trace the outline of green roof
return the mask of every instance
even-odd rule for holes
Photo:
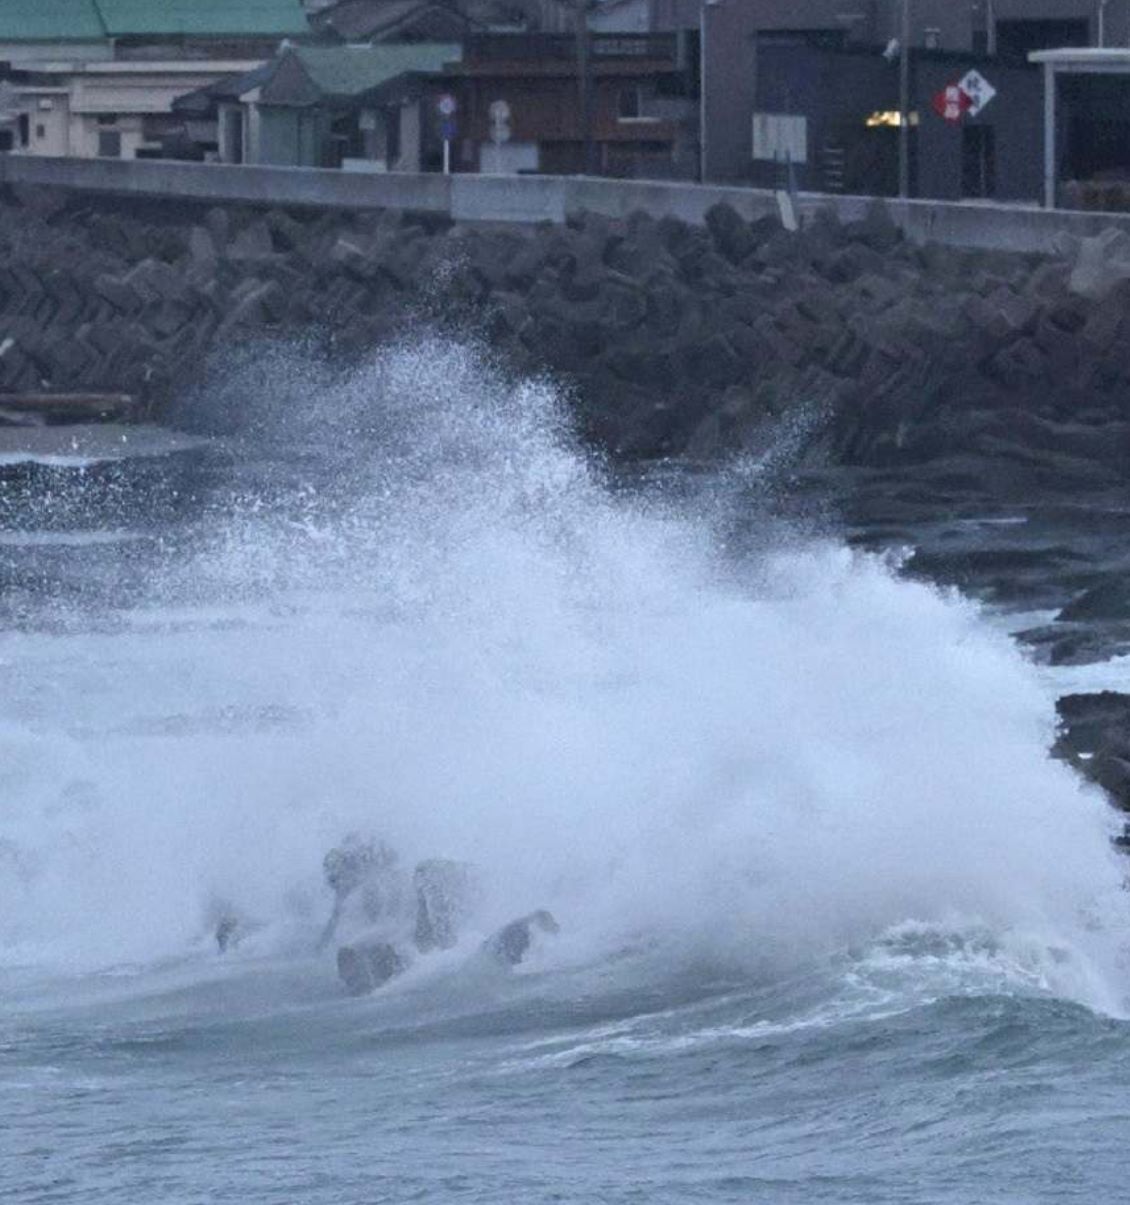
[[[232,36],[242,35],[283,36],[307,33],[309,28],[301,0],[95,0],[108,36],[155,35]],[[0,0],[1,7],[11,0]]]
[[[90,41],[118,37],[158,35],[283,37],[308,33],[309,28],[301,0],[0,0],[0,41],[17,42],[46,41]]]
[[[105,39],[106,33],[94,0],[0,0],[0,41],[15,42],[56,41],[95,41]]]
[[[462,48],[458,43],[400,43],[369,46],[297,47],[290,52],[298,59],[311,82],[325,95],[350,96],[359,94],[406,73],[440,71],[447,63],[461,60]]]

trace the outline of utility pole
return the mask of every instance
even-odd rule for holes
[[[899,197],[906,200],[910,194],[910,128],[910,102],[911,0],[901,0],[900,64],[899,179]]]
[[[577,42],[577,56],[580,118],[582,149],[582,173],[588,175],[597,175],[596,169],[592,131],[592,71],[591,38],[587,20],[588,0],[574,0],[574,11]]]

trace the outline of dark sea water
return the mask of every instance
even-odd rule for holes
[[[869,525],[841,521],[834,503],[783,505],[788,476],[751,464],[720,478],[620,483],[572,447],[550,388],[506,381],[461,347],[426,342],[342,378],[285,352],[229,368],[194,405],[197,425],[223,435],[167,472],[8,475],[0,541],[0,1201],[113,1205],[195,1202],[1117,1202],[1130,1199],[1130,901],[1107,802],[1048,756],[1060,690],[1127,685],[1124,660],[1054,670],[1034,664],[1007,632],[1034,622],[905,575],[905,557],[853,549]],[[438,855],[478,866],[484,894],[456,949],[415,958],[405,975],[369,998],[348,998],[317,938],[330,910],[321,857],[349,831],[385,839],[408,865]],[[516,971],[493,965],[479,947],[500,922],[545,906],[562,924]],[[219,915],[239,916],[243,941],[221,955],[212,936]],[[922,540],[938,543],[937,516],[921,516]]]

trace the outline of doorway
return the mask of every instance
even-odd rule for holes
[[[987,199],[996,195],[995,131],[994,126],[981,124],[967,124],[962,128],[962,197],[973,199]]]

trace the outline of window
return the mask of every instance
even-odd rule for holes
[[[641,116],[641,98],[639,86],[633,86],[619,89],[617,104],[617,115],[619,120],[638,120]]]
[[[35,128],[35,135],[37,139],[42,140],[46,138],[46,128],[44,124],[37,124]]]
[[[997,54],[1007,62],[1026,65],[1028,52],[1046,49],[1068,47],[1087,47],[1090,43],[1089,21],[1076,19],[1048,20],[1027,19],[997,21]]]
[[[117,114],[98,114],[96,118],[98,126],[114,126],[117,122]]]
[[[98,134],[98,157],[121,157],[121,132],[100,130]]]

